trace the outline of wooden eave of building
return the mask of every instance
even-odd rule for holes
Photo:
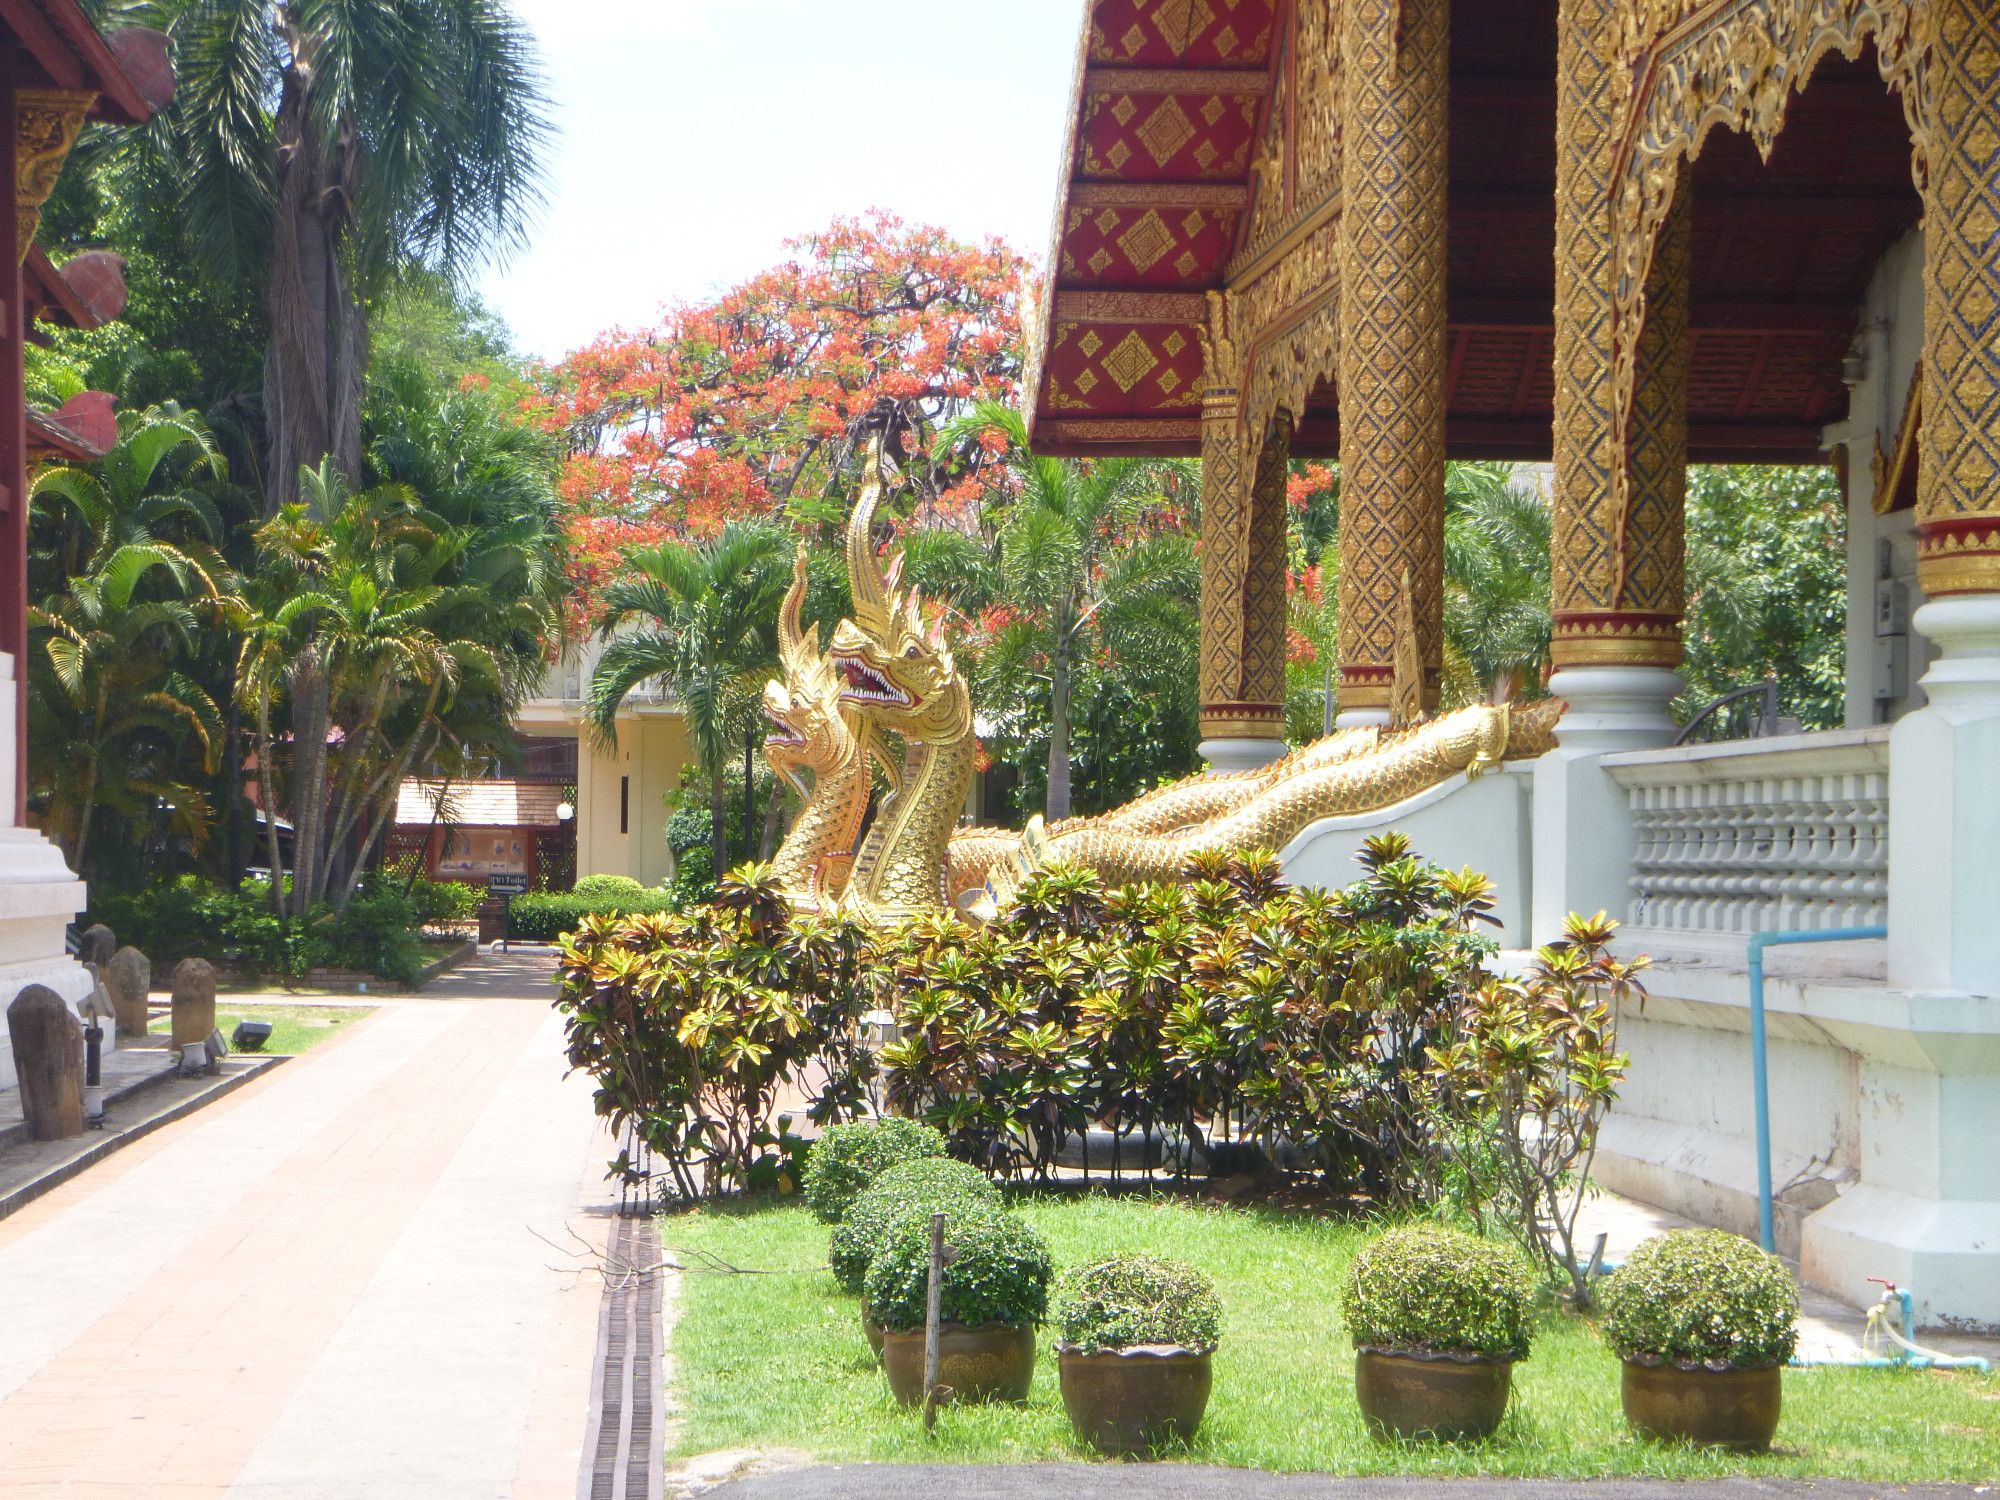
[[[26,410],[26,440],[28,459],[31,466],[51,459],[72,463],[87,463],[102,459],[105,454],[72,431],[52,414],[41,412],[31,407]]]
[[[1030,360],[1032,441],[1037,451],[1068,456],[1200,453],[1200,342],[1208,292],[1240,286],[1338,216],[1339,202],[1288,203],[1278,232],[1247,243],[1261,182],[1256,143],[1270,124],[1253,103],[1285,94],[1280,70],[1295,66],[1293,0],[1240,0],[1235,7],[1094,0],[1085,21],[1048,274],[1052,283]],[[1689,455],[1694,462],[1823,463],[1822,429],[1847,415],[1842,370],[1869,282],[1885,250],[1922,218],[1901,105],[1880,79],[1872,49],[1853,62],[1831,54],[1796,98],[1768,163],[1745,137],[1713,131],[1695,165]],[[1449,276],[1446,447],[1453,458],[1547,460],[1552,450],[1556,0],[1458,0],[1453,9],[1447,246]],[[1324,382],[1298,416],[1294,455],[1331,458],[1339,451],[1336,393]],[[1282,164],[1299,158],[1286,119]]]
[[[22,264],[24,314],[30,325],[29,337],[33,340],[32,323],[41,321],[86,331],[102,327],[102,321],[96,317],[40,246],[31,246]]]
[[[73,0],[0,0],[0,26],[11,32],[20,47],[20,61],[26,65],[17,76],[17,85],[93,91],[98,95],[91,117],[116,125],[137,125],[150,119],[155,110],[117,55],[115,42],[100,34]]]

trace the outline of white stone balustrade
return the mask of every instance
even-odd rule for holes
[[[1627,923],[1636,933],[1802,931],[1884,924],[1888,894],[1888,729],[1883,727],[1618,753],[1604,757],[1602,767],[1627,796],[1636,837]]]

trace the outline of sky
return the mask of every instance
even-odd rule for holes
[[[540,42],[558,137],[549,152],[551,192],[528,251],[484,276],[481,291],[525,352],[555,359],[617,325],[633,330],[656,322],[663,304],[700,299],[783,259],[786,239],[876,207],[976,242],[993,233],[1040,259],[1047,250],[1081,0],[513,0]]]

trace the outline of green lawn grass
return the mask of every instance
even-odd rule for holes
[[[375,1007],[265,1005],[245,1007],[230,1006],[225,1002],[217,1006],[217,1024],[227,1042],[239,1022],[248,1020],[272,1022],[274,1031],[260,1052],[264,1055],[301,1053],[345,1031],[361,1019],[373,1013]],[[154,1021],[149,1029],[154,1033],[170,1033],[171,1021],[164,1017]]]
[[[1195,1206],[1180,1198],[1025,1197],[1017,1209],[1048,1237],[1059,1264],[1143,1249],[1195,1263],[1217,1279],[1227,1316],[1207,1421],[1193,1442],[1170,1457],[1279,1471],[1445,1475],[1837,1476],[1879,1481],[1984,1481],[2000,1477],[2000,1378],[1960,1373],[1812,1369],[1786,1372],[1784,1417],[1771,1455],[1745,1458],[1649,1444],[1630,1437],[1619,1411],[1619,1366],[1585,1320],[1552,1312],[1544,1320],[1531,1359],[1516,1368],[1512,1409],[1500,1433],[1484,1444],[1384,1446],[1367,1436],[1352,1396],[1353,1357],[1336,1312],[1341,1275],[1367,1229],[1295,1213]],[[680,1313],[671,1335],[674,1385],[683,1420],[669,1457],[731,1448],[804,1449],[827,1461],[1035,1461],[1094,1458],[1072,1436],[1061,1406],[1050,1330],[1043,1331],[1033,1392],[1025,1407],[964,1407],[941,1412],[936,1437],[926,1440],[918,1417],[895,1406],[860,1330],[858,1301],[840,1293],[824,1266],[828,1233],[795,1200],[769,1199],[701,1208],[661,1219],[662,1242],[688,1267],[704,1257],[768,1275],[689,1273],[680,1280]]]

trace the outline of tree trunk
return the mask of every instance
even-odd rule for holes
[[[770,861],[775,843],[781,814],[786,800],[782,787],[774,776],[772,785],[767,797],[757,857],[760,862]]]
[[[293,906],[300,915],[307,913],[319,889],[322,868],[326,794],[327,738],[330,688],[322,668],[319,647],[315,644],[304,647],[294,662],[292,675],[294,742],[293,811],[294,833],[293,870]]]
[[[718,770],[711,778],[710,808],[711,812],[711,841],[714,878],[719,881],[727,868],[728,834],[726,823],[725,800],[726,787],[724,775]]]
[[[1051,738],[1048,766],[1048,782],[1045,819],[1052,824],[1069,816],[1071,803],[1070,742],[1070,667],[1067,643],[1061,641],[1060,633],[1066,623],[1059,612],[1058,619],[1059,643],[1052,657],[1051,684]]]

